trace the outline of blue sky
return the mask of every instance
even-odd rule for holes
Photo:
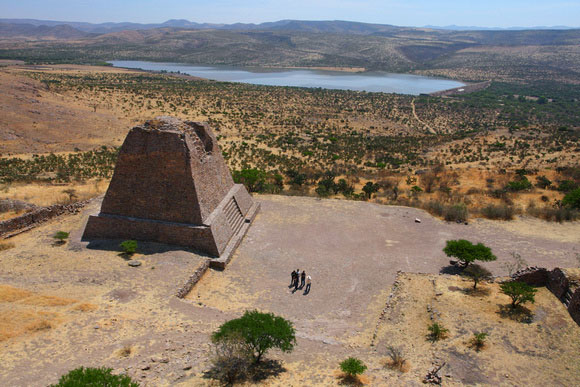
[[[117,22],[124,21],[147,23],[163,22],[169,19],[185,19],[198,22],[229,23],[236,22],[255,23],[285,19],[316,20],[347,20],[407,26],[440,25],[462,25],[494,27],[525,26],[553,26],[557,25],[580,26],[580,0],[477,0],[286,0],[245,0],[241,1],[227,0],[0,0],[0,18],[27,18],[70,21],[102,22],[109,21]]]

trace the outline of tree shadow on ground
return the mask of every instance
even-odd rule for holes
[[[503,318],[507,318],[518,322],[530,324],[533,320],[533,315],[532,311],[525,307],[526,306],[519,305],[514,308],[509,304],[507,305],[498,305],[499,309],[498,314]]]
[[[482,287],[477,287],[475,290],[472,286],[467,288],[463,288],[462,290],[464,294],[475,297],[481,297],[490,295],[491,292],[490,289]]]
[[[449,265],[441,268],[439,272],[440,274],[459,275],[463,272],[464,268],[456,265]]]
[[[345,374],[344,373],[339,375],[338,380],[339,378],[339,385],[352,386],[362,386],[366,384],[361,380],[360,376]]]
[[[258,383],[287,371],[278,360],[263,360],[261,362],[242,367],[238,370],[230,370],[230,373],[224,373],[224,370],[219,368],[215,365],[210,369],[204,372],[203,377],[206,379],[212,379],[221,381],[225,385],[232,385],[245,382]]]

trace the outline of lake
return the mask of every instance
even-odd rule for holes
[[[315,88],[337,89],[406,94],[417,95],[423,93],[429,93],[464,86],[461,82],[446,79],[414,75],[379,72],[354,73],[324,70],[294,69],[245,68],[226,66],[193,65],[174,63],[135,61],[109,61],[113,66],[118,67],[156,71],[179,72],[197,77],[220,81],[246,83],[259,85],[280,86],[289,86]]]

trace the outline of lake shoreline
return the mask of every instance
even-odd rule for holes
[[[369,72],[362,68],[336,67],[243,67],[212,65],[195,65],[167,62],[133,61],[108,61],[113,67],[170,74],[193,79],[203,79],[208,81],[227,82],[278,87],[294,87],[316,89],[339,90],[347,90],[363,92],[376,92],[409,95],[428,94],[468,86],[461,81],[413,74],[381,72],[377,71]]]

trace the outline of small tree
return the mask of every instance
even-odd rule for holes
[[[514,309],[519,305],[529,302],[534,303],[535,301],[535,293],[538,291],[535,288],[525,283],[517,281],[513,281],[509,282],[506,282],[500,285],[501,291],[512,299],[511,307]]]
[[[66,240],[69,236],[69,232],[59,231],[53,235],[53,237],[56,241],[57,244],[64,244]]]
[[[242,338],[251,350],[256,364],[260,361],[263,355],[271,348],[278,348],[284,352],[288,352],[292,351],[296,342],[295,335],[295,330],[291,322],[272,313],[262,313],[255,310],[253,311],[246,311],[242,317],[228,321],[221,326],[212,336],[212,342],[217,343],[237,335]]]
[[[470,263],[476,260],[485,261],[493,261],[498,258],[494,255],[493,255],[490,248],[480,243],[475,245],[468,241],[463,239],[458,240],[451,240],[447,241],[446,246],[443,250],[447,256],[458,258],[466,266]]]
[[[358,359],[353,357],[349,357],[349,358],[345,360],[340,363],[340,368],[348,377],[355,378],[359,375],[364,373],[367,367],[362,361]]]
[[[91,386],[131,387],[139,387],[138,383],[133,381],[129,376],[123,375],[111,375],[112,369],[108,368],[87,368],[81,367],[71,371],[60,378],[58,384],[52,385],[50,387],[68,387]]]
[[[136,253],[137,248],[138,246],[137,241],[133,240],[125,240],[127,241],[123,241],[120,245],[120,247],[123,251],[123,255],[124,254],[128,256],[131,256]]]
[[[373,193],[377,192],[379,188],[379,185],[376,183],[371,182],[367,182],[363,187],[362,190],[363,190],[365,194],[367,199],[371,199]]]
[[[478,283],[483,280],[487,280],[492,277],[492,273],[488,270],[481,266],[476,264],[472,264],[465,269],[462,274],[472,279],[474,283],[473,289],[476,289]]]

